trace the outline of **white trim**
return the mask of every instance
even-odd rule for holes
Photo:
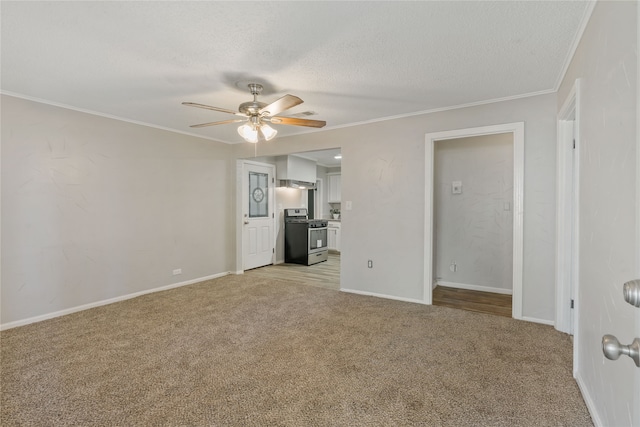
[[[244,160],[238,159],[236,162],[236,205],[235,209],[236,227],[236,255],[235,259],[236,263],[235,268],[236,272],[244,272],[243,263],[243,224],[242,213],[243,209],[242,204],[243,203],[242,196],[242,187]]]
[[[512,123],[431,133],[425,135],[425,190],[424,259],[423,296],[424,304],[432,304],[433,258],[433,193],[434,151],[435,141],[467,137],[505,133],[513,133],[513,157],[514,177],[513,186],[514,190],[513,213],[513,285],[512,316],[517,319],[522,319],[523,277],[523,253],[524,243],[523,239],[524,175],[524,122]]]
[[[556,282],[555,311],[555,328],[559,331],[576,335],[574,330],[576,326],[574,321],[577,317],[578,253],[578,241],[579,155],[580,146],[579,123],[579,104],[580,82],[578,78],[572,87],[557,116],[556,211],[556,253],[555,278]],[[570,301],[574,299],[574,309],[572,313]],[[572,140],[575,140],[575,149],[572,148]]]
[[[50,313],[29,318],[11,322],[0,325],[0,330],[5,330],[38,322],[70,314],[77,312],[126,300],[149,294],[189,285],[226,276],[231,272],[225,272],[189,280],[160,287],[137,292],[112,298],[78,306]]]
[[[351,289],[341,288],[340,291],[342,292],[360,295],[369,296],[386,299],[406,302],[413,303],[423,304],[423,301],[417,299],[400,297],[391,295],[375,293]]]
[[[595,427],[603,427],[604,425],[602,421],[598,415],[597,408],[586,384],[582,376],[578,374],[579,375],[574,375],[575,379],[588,410],[591,417],[593,423]]]
[[[580,26],[575,34],[572,44],[565,58],[563,66],[556,81],[554,92],[558,91],[562,82],[564,79],[586,28],[590,20],[597,1],[593,1],[588,3],[581,20]]]
[[[524,316],[519,320],[535,323],[542,324],[550,326],[554,326],[554,321],[552,320],[541,319],[533,317],[525,316]]]
[[[2,317],[2,294],[1,290],[3,289],[1,284],[2,278],[1,280],[2,274],[1,275],[2,266],[2,262],[0,262],[0,320]],[[2,197],[0,197],[0,242],[2,242],[1,236],[2,222],[1,218],[2,214],[1,203]],[[0,188],[2,188],[1,183],[3,175],[1,169],[1,161],[0,164]],[[0,160],[2,157],[1,153],[2,149],[2,144],[0,144]],[[0,260],[2,260],[1,251],[2,246],[0,243]],[[0,101],[0,118],[1,116],[2,103]],[[0,323],[0,330],[2,330],[2,326]]]
[[[436,286],[451,288],[461,289],[502,294],[512,295],[513,293],[512,289],[498,288],[479,285],[468,284],[452,282],[442,281],[437,281]]]
[[[323,131],[328,130],[332,130],[370,124],[392,120],[400,119],[442,112],[473,107],[527,98],[557,93],[557,89],[548,89],[524,94],[505,97],[473,102],[469,103],[431,109],[385,117],[350,123],[341,125],[329,126],[322,128]],[[331,166],[335,168],[339,166]]]
[[[323,129],[301,128],[299,132],[294,132],[287,135],[287,137],[332,130],[382,122],[386,121],[431,114],[441,112],[492,104],[532,97],[557,93],[557,89],[550,89],[499,98],[449,106],[396,115],[377,118],[373,119],[333,126],[325,126]],[[232,142],[220,140],[197,134],[137,121],[107,114],[79,108],[68,105],[16,93],[0,90],[0,94],[67,109],[103,117],[122,121],[181,134],[187,135],[231,145],[243,143],[243,141]],[[339,166],[326,166],[329,167],[341,167]]]
[[[423,293],[423,299],[425,304],[431,305],[433,302],[433,292],[436,282],[433,272],[433,258],[435,241],[433,231],[434,226],[433,221],[434,179],[434,175],[435,139],[426,134],[425,137],[425,199],[424,212],[425,218],[424,231],[425,235],[423,239],[424,244],[423,269],[423,284],[424,288]]]
[[[636,165],[636,252],[635,256],[636,262],[635,268],[636,274],[636,278],[640,278],[640,73],[636,72]],[[636,15],[636,24],[637,28],[636,41],[636,46],[640,46],[640,10],[638,5]],[[640,405],[636,404],[634,407],[634,420],[631,422],[640,427]],[[633,401],[640,402],[640,380],[636,373],[635,387],[635,396]],[[635,310],[636,331],[640,336],[640,310]],[[636,55],[637,57],[636,70],[640,70],[640,55]]]
[[[560,119],[574,118],[574,126],[573,137],[576,142],[576,146],[571,156],[559,147],[557,163],[557,201],[556,212],[557,218],[556,239],[556,329],[572,333],[574,337],[573,342],[573,375],[576,376],[579,370],[580,314],[579,269],[579,229],[580,161],[580,154],[581,140],[580,133],[581,111],[581,79],[577,79],[574,84],[558,114],[558,124],[560,129]],[[566,217],[568,208],[566,199],[573,200],[573,210],[569,224],[559,220]],[[570,313],[570,301],[573,297],[574,303],[573,313]],[[571,260],[566,260],[567,249],[571,251]],[[569,183],[567,174],[571,174],[571,182],[572,188],[568,188]],[[567,238],[567,233],[572,234],[571,238]],[[561,141],[558,134],[558,143]]]
[[[7,91],[0,91],[0,94],[52,106],[57,107],[105,118],[157,129],[174,133],[176,133],[226,144],[230,145],[230,143],[202,135],[166,127],[130,119],[105,113],[72,106],[66,104],[50,101],[43,99],[29,96]]]

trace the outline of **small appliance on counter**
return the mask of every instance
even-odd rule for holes
[[[307,265],[311,265],[328,260],[327,231],[328,220],[324,219],[308,219],[307,208],[291,208],[284,211],[285,234],[285,262]]]

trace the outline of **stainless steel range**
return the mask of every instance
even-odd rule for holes
[[[294,209],[285,209],[284,215],[285,229],[285,262],[309,265],[315,264],[324,261],[328,260],[327,233],[327,229],[328,221],[321,219],[308,219],[306,208],[296,208]]]

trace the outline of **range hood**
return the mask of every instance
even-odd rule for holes
[[[276,157],[276,177],[279,182],[279,187],[285,187],[301,189],[316,189],[316,163],[315,161],[292,155]]]
[[[284,187],[298,189],[308,189],[306,190],[313,189],[311,190],[316,189],[316,187],[315,183],[301,181],[293,180],[279,180],[279,184],[278,187]]]

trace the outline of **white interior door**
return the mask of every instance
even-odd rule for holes
[[[252,269],[266,265],[273,264],[275,253],[275,246],[274,229],[275,223],[273,202],[274,198],[274,169],[273,165],[245,162],[243,168],[242,214],[243,218],[242,232],[243,236],[243,270]]]

